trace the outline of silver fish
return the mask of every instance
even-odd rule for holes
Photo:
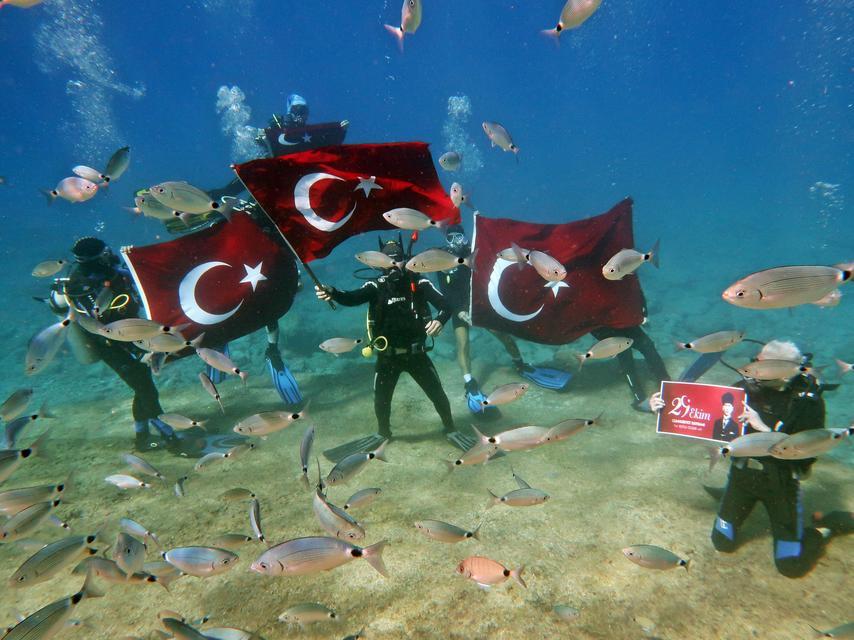
[[[59,497],[66,491],[68,482],[52,485],[45,485],[16,489],[0,492],[0,513],[11,516],[28,507],[40,502],[50,502]]]
[[[75,536],[64,538],[45,546],[25,561],[9,579],[7,585],[11,588],[26,588],[47,581],[71,564],[76,562],[84,557],[97,554],[98,550],[89,546],[97,541],[98,533],[86,536]]]
[[[388,575],[382,559],[382,552],[386,544],[385,539],[364,549],[339,539],[330,537],[304,537],[290,540],[270,548],[251,565],[252,571],[269,576],[294,575],[306,575],[330,570],[356,559],[363,558],[378,572],[384,576]]]
[[[130,576],[142,570],[145,561],[146,545],[131,535],[121,531],[118,535],[116,543],[114,548],[113,559],[122,571],[129,576]]]
[[[62,503],[60,499],[49,502],[38,503],[24,509],[6,520],[0,528],[0,541],[7,543],[26,537],[36,529],[52,515],[54,509]],[[61,523],[65,529],[69,528],[67,524]]]
[[[302,603],[300,604],[291,606],[278,616],[278,621],[290,624],[296,624],[302,627],[312,623],[321,622],[339,619],[335,612],[322,604],[314,603]]]
[[[241,488],[235,488],[226,491],[219,496],[222,499],[228,501],[234,501],[249,500],[255,498],[256,494],[247,489]]]
[[[220,574],[231,569],[238,558],[236,554],[228,550],[211,547],[181,547],[166,552],[162,554],[163,559],[186,574],[198,577],[208,577]]]
[[[746,308],[761,309],[782,308],[815,303],[822,300],[841,285],[851,281],[854,276],[854,262],[832,266],[784,266],[756,272],[738,281],[726,289],[722,294],[723,299],[733,305]]]
[[[602,268],[602,273],[605,278],[612,281],[622,280],[626,276],[637,270],[640,266],[646,262],[651,262],[657,269],[659,266],[659,241],[657,241],[652,248],[646,253],[639,252],[634,249],[624,249],[615,254]]]
[[[475,253],[465,257],[459,257],[442,249],[433,248],[424,251],[411,258],[405,265],[406,269],[415,273],[430,273],[451,270],[459,266],[465,266],[470,268],[474,265]]]
[[[560,422],[549,428],[548,432],[545,437],[545,442],[550,443],[561,441],[578,434],[591,426],[599,424],[600,416],[594,419],[568,419]]]
[[[233,431],[243,435],[265,437],[271,434],[282,430],[290,426],[295,422],[306,417],[306,408],[299,412],[277,411],[270,411],[254,414],[240,421],[234,426]]]
[[[252,542],[256,539],[255,538],[244,534],[238,534],[228,533],[217,536],[213,541],[216,547],[228,549],[236,548]]]
[[[439,165],[445,170],[451,172],[457,171],[461,167],[462,161],[462,155],[455,151],[450,151],[443,154],[438,160]]]
[[[506,430],[491,437],[500,450],[505,452],[530,450],[545,443],[545,439],[548,434],[549,428],[531,425],[525,425]]]
[[[319,349],[337,356],[342,353],[346,353],[351,351],[358,345],[364,343],[361,338],[357,339],[338,337],[332,338],[326,340],[319,345]]]
[[[787,437],[786,433],[772,431],[770,432],[756,432],[747,434],[734,439],[726,445],[722,446],[719,450],[722,456],[727,457],[760,457],[769,455],[770,448]]]
[[[480,438],[480,441],[474,445],[455,460],[451,461],[447,460],[441,460],[446,466],[449,473],[454,471],[457,467],[474,465],[486,463],[498,450],[498,445],[494,442],[494,438],[490,438],[483,435],[476,431],[476,428],[472,427]]]
[[[811,367],[800,363],[787,360],[769,359],[759,359],[736,369],[738,373],[747,378],[763,381],[788,380],[800,374],[812,374],[815,370]]]
[[[401,12],[401,20],[399,28],[385,23],[384,28],[395,37],[401,52],[403,51],[404,38],[406,34],[414,34],[419,27],[422,19],[422,4],[421,0],[403,0]]]
[[[322,529],[332,536],[337,538],[349,540],[359,540],[365,538],[365,532],[361,525],[345,511],[328,502],[322,490],[322,484],[316,489],[313,501],[313,510]]]
[[[380,251],[366,251],[355,254],[356,259],[369,267],[379,269],[390,269],[395,267],[399,269],[403,267],[403,262],[396,261],[391,257]]]
[[[6,422],[13,420],[25,411],[34,393],[33,389],[27,388],[15,390],[0,406],[0,419]]]
[[[635,545],[622,549],[623,555],[636,564],[645,568],[660,570],[666,570],[678,567],[684,567],[687,571],[691,560],[683,559],[669,551],[660,547],[653,545]]]
[[[365,453],[356,453],[348,456],[339,461],[330,471],[325,480],[326,484],[330,486],[347,483],[361,471],[369,461],[375,459],[387,462],[385,455],[385,447],[388,441],[384,441],[376,450]]]
[[[0,450],[0,484],[6,481],[17,469],[24,460],[31,460],[37,456],[39,451],[43,446],[48,434],[47,432],[43,434],[27,448],[17,450],[15,449]]]
[[[134,341],[134,344],[142,349],[150,352],[165,353],[172,353],[180,351],[187,348],[197,348],[202,342],[204,337],[204,333],[189,341],[185,339],[181,336],[170,333],[163,333],[149,339]]]
[[[224,454],[224,458],[229,459],[235,459],[256,448],[256,443],[243,443],[232,447]]]
[[[580,614],[579,610],[570,606],[566,605],[555,605],[553,609],[556,615],[564,621],[568,621],[576,619]]]
[[[547,501],[550,497],[547,493],[541,490],[533,488],[519,476],[513,472],[514,479],[515,479],[519,488],[499,497],[489,490],[490,499],[486,506],[486,510],[497,504],[504,504],[511,507],[530,506],[541,504]]]
[[[308,427],[304,433],[300,443],[300,458],[302,470],[302,476],[307,483],[308,465],[312,447],[314,442],[315,434],[315,428],[313,425]]]
[[[452,524],[441,521],[428,519],[414,522],[416,529],[429,538],[446,543],[456,543],[472,538],[480,540],[479,533],[480,525],[472,531],[470,531]]]
[[[221,397],[215,385],[207,374],[203,372],[199,372],[199,379],[203,387],[208,393],[218,404],[223,414],[225,414],[224,408],[221,399]]]
[[[266,540],[262,530],[261,523],[260,503],[257,499],[253,498],[250,504],[249,513],[250,525],[258,541],[262,542],[266,542]]]
[[[524,565],[514,570],[508,569],[496,561],[480,556],[472,556],[463,560],[457,565],[456,572],[465,577],[472,580],[482,587],[490,587],[504,582],[509,578],[513,579],[526,589],[527,585],[521,576],[524,570]]]
[[[151,532],[145,527],[139,523],[129,518],[121,518],[119,525],[121,530],[127,534],[141,538],[144,542],[151,539],[157,546],[161,546],[159,540],[155,533]]]
[[[831,429],[821,428],[805,430],[788,436],[770,447],[768,453],[775,458],[787,460],[800,460],[814,457],[833,449],[854,433],[854,427]]]
[[[854,622],[850,622],[825,631],[819,630],[809,625],[812,630],[817,634],[816,637],[831,638],[854,638]]]
[[[110,158],[103,173],[99,177],[108,183],[116,180],[122,176],[129,166],[130,158],[130,146],[124,146],[114,152]]]
[[[449,197],[454,207],[459,208],[464,203],[468,206],[473,209],[475,208],[472,203],[469,194],[465,193],[461,184],[457,182],[453,182],[449,190]]]
[[[617,336],[603,339],[596,343],[585,354],[576,354],[576,358],[579,363],[579,367],[583,366],[584,362],[589,359],[607,359],[612,358],[631,347],[634,339]]]
[[[122,455],[122,461],[129,467],[139,472],[149,476],[155,477],[165,482],[165,476],[149,463],[140,457],[134,454],[127,453]]]
[[[225,354],[212,349],[200,347],[196,349],[197,355],[207,364],[214,369],[224,373],[238,376],[245,384],[248,374],[236,366],[234,362]]]
[[[201,632],[179,619],[165,617],[161,619],[161,623],[164,627],[171,635],[175,640],[207,640],[206,636]]]
[[[151,487],[151,485],[132,476],[124,474],[114,474],[105,478],[105,481],[123,490],[134,489],[146,489]]]
[[[205,429],[206,421],[202,421],[191,419],[180,414],[170,413],[168,414],[161,414],[158,418],[175,429],[180,431],[195,428]]]
[[[50,277],[54,275],[64,268],[69,263],[65,260],[59,259],[47,260],[39,263],[32,269],[32,275],[39,278]]]
[[[432,227],[440,229],[445,226],[443,222],[433,220],[423,213],[414,209],[408,208],[397,208],[385,212],[382,215],[385,220],[392,225],[401,229],[413,231],[421,231]]]
[[[127,208],[134,213],[141,214],[145,216],[160,220],[170,220],[176,218],[180,218],[186,224],[192,214],[177,211],[160,203],[157,199],[152,196],[149,190],[143,190],[134,199],[135,208]]]
[[[214,464],[221,462],[227,459],[225,453],[219,452],[212,452],[207,454],[198,460],[193,469],[197,472],[204,471]]]
[[[14,449],[18,438],[24,429],[41,418],[55,418],[55,415],[49,411],[46,403],[39,409],[38,413],[19,417],[6,423],[4,430],[3,448],[6,450]]]
[[[835,359],[839,371],[839,375],[842,376],[854,370],[854,364],[845,362],[840,359]]]
[[[95,196],[98,190],[98,185],[91,181],[80,177],[75,176],[62,179],[53,190],[42,189],[41,191],[47,201],[48,205],[51,205],[57,197],[73,203],[78,203],[86,201]]]
[[[485,406],[493,406],[507,404],[517,400],[523,396],[529,388],[529,384],[525,383],[510,383],[496,387],[482,403]]]
[[[593,15],[601,4],[602,0],[567,0],[561,12],[558,23],[555,28],[543,31],[542,33],[549,36],[558,37],[564,30],[577,28]]]
[[[65,627],[72,613],[81,602],[87,599],[102,597],[103,593],[94,586],[91,574],[86,579],[81,590],[73,595],[54,602],[46,606],[32,614],[12,628],[3,636],[3,640],[47,640],[54,637],[61,630]]]
[[[34,336],[29,342],[25,362],[25,374],[29,376],[39,373],[45,369],[54,358],[65,340],[66,330],[72,321],[72,313],[69,313],[69,317],[47,327]]]
[[[722,352],[739,343],[745,338],[745,331],[729,331],[721,331],[706,335],[688,342],[676,342],[676,347],[681,350],[690,350],[702,353],[717,353]]]
[[[383,491],[379,488],[368,488],[357,491],[345,502],[344,509],[346,510],[368,506]]]
[[[72,168],[72,173],[89,181],[97,183],[101,178],[100,172],[90,167],[83,165],[78,165]]]
[[[128,575],[119,567],[115,561],[102,557],[93,556],[85,559],[76,567],[72,573],[77,574],[91,574],[105,581],[116,584],[159,584],[168,590],[168,585],[177,578],[162,578],[143,571]]]
[[[163,334],[170,334],[182,338],[179,331],[184,327],[174,327],[162,324],[143,318],[125,318],[105,324],[100,330],[101,334],[113,340],[125,342],[133,342],[151,339]]]
[[[511,152],[515,154],[518,162],[518,157],[519,149],[514,143],[509,133],[504,126],[496,122],[483,121],[482,127],[486,135],[490,141],[493,147],[497,146],[506,152]]]
[[[259,638],[255,634],[238,628],[222,627],[215,628],[204,628],[204,637],[208,640],[253,640],[253,638]]]
[[[220,211],[226,208],[218,202],[213,200],[207,193],[183,181],[171,181],[152,186],[149,190],[152,196],[164,206],[173,210],[197,214],[205,213],[212,210]]]
[[[530,250],[527,255],[528,262],[545,281],[552,282],[563,281],[566,277],[567,273],[565,268],[562,263],[553,257],[539,250]]]
[[[177,497],[182,498],[186,496],[185,484],[189,477],[187,476],[183,476],[178,478],[173,488],[174,493]]]

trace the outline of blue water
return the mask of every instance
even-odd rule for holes
[[[448,131],[474,148],[461,180],[484,215],[557,223],[603,212],[628,194],[635,199],[635,234],[641,250],[662,238],[662,270],[642,273],[652,314],[650,330],[667,352],[671,338],[687,339],[735,323],[762,339],[792,337],[825,361],[854,359],[850,291],[837,309],[799,309],[761,314],[730,307],[719,299],[724,287],[750,271],[783,264],[832,264],[853,260],[854,144],[854,2],[850,0],[715,3],[604,0],[601,9],[580,29],[562,34],[559,46],[538,32],[554,26],[563,1],[427,0],[421,29],[406,38],[402,55],[381,24],[400,22],[399,0],[360,2],[308,2],[248,0],[197,0],[144,3],[48,0],[29,11],[6,6],[0,13],[0,172],[9,183],[0,187],[0,284],[5,298],[0,317],[4,371],[0,396],[25,383],[21,373],[27,338],[52,318],[29,297],[44,294],[46,284],[28,275],[35,262],[65,255],[75,237],[98,234],[114,246],[150,243],[170,237],[157,220],[137,218],[124,211],[138,188],[173,179],[213,188],[231,179],[230,162],[240,160],[216,107],[218,89],[239,86],[251,115],[244,124],[264,127],[272,113],[283,113],[286,96],[297,91],[309,101],[311,123],[349,119],[348,143],[427,140],[436,157],[448,148]],[[53,187],[76,163],[101,167],[117,147],[132,147],[131,168],[121,180],[86,203],[47,205],[37,189]],[[503,123],[521,150],[517,159],[490,146],[479,125],[485,119]],[[335,285],[350,286],[350,248],[314,267]],[[828,402],[835,427],[851,421],[851,383]],[[108,371],[80,373],[94,386],[116,384]],[[448,336],[442,349],[455,391],[459,385]],[[56,388],[71,389],[76,368],[67,361]],[[471,106],[465,116],[449,114],[449,98]],[[300,318],[317,311],[304,296],[296,308]],[[361,322],[361,312],[338,317],[339,326]],[[482,339],[481,346],[498,359],[502,352]],[[346,376],[347,366],[337,361],[331,370]],[[286,333],[298,339],[300,328],[291,324]],[[128,414],[116,412],[127,434]],[[311,374],[312,365],[296,363],[295,368]]]

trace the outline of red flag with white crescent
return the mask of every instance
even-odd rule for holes
[[[644,300],[637,275],[629,275],[618,281],[607,280],[602,274],[602,266],[621,249],[634,248],[632,221],[632,200],[627,198],[605,213],[591,218],[562,224],[539,224],[508,219],[491,219],[479,215],[475,217],[474,248],[477,252],[472,280],[471,317],[475,325],[505,332],[526,340],[547,344],[566,344],[600,327],[624,328],[640,325],[644,319]],[[547,253],[564,265],[568,274],[563,281],[547,282],[531,266],[502,259],[496,254],[511,247],[511,242],[526,250],[536,249]]]
[[[235,172],[304,262],[324,257],[337,245],[353,235],[375,230],[396,229],[381,216],[394,208],[410,208],[420,211],[433,220],[449,224],[459,222],[460,214],[440,184],[427,143],[401,143],[348,145],[321,148],[268,159],[258,159],[234,167]]]
[[[233,214],[231,222],[217,224],[207,229],[166,242],[142,247],[127,247],[122,250],[122,255],[131,272],[148,318],[169,326],[189,324],[181,333],[190,340],[204,331],[206,345],[220,345],[256,330],[285,314],[290,307],[298,287],[298,271],[293,254],[285,247],[274,230],[266,231],[246,213]]]

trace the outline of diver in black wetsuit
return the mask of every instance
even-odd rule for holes
[[[48,304],[55,313],[66,314],[69,305],[73,305],[78,313],[97,318],[104,324],[125,318],[137,317],[141,306],[129,273],[120,267],[119,259],[102,240],[92,237],[84,237],[75,242],[71,250],[74,260],[67,277],[58,279],[54,282]],[[149,366],[140,361],[145,352],[131,343],[111,340],[99,335],[80,331],[87,354],[101,361],[114,370],[134,393],[132,409],[135,431],[135,448],[140,452],[163,446],[177,452],[181,445],[172,428],[158,418],[163,412]],[[153,438],[149,430],[150,426],[155,427],[161,437]]]
[[[444,434],[454,432],[455,428],[449,402],[435,368],[427,353],[432,347],[425,345],[425,338],[437,335],[451,315],[451,311],[442,295],[426,277],[415,277],[395,267],[386,271],[380,278],[366,282],[361,288],[350,291],[340,291],[329,286],[315,287],[317,298],[325,301],[332,300],[345,306],[369,305],[369,324],[371,341],[377,354],[374,388],[375,396],[374,403],[379,435],[385,439],[391,438],[390,417],[392,396],[400,374],[407,371],[433,403],[442,421]],[[404,260],[404,251],[400,241],[388,241],[382,248],[383,252],[398,261]],[[438,316],[433,319],[427,303],[439,310]]]

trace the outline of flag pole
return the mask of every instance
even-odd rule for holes
[[[260,210],[265,216],[274,229],[275,228],[283,242],[291,252],[317,287],[321,288],[324,286],[313,271],[300,257],[286,237],[278,227],[268,213],[255,197],[255,202]],[[234,172],[237,178],[243,186],[250,194],[254,199],[254,195],[236,170],[236,165],[232,164],[229,166]],[[331,299],[327,301],[332,310],[336,310],[336,305]]]

